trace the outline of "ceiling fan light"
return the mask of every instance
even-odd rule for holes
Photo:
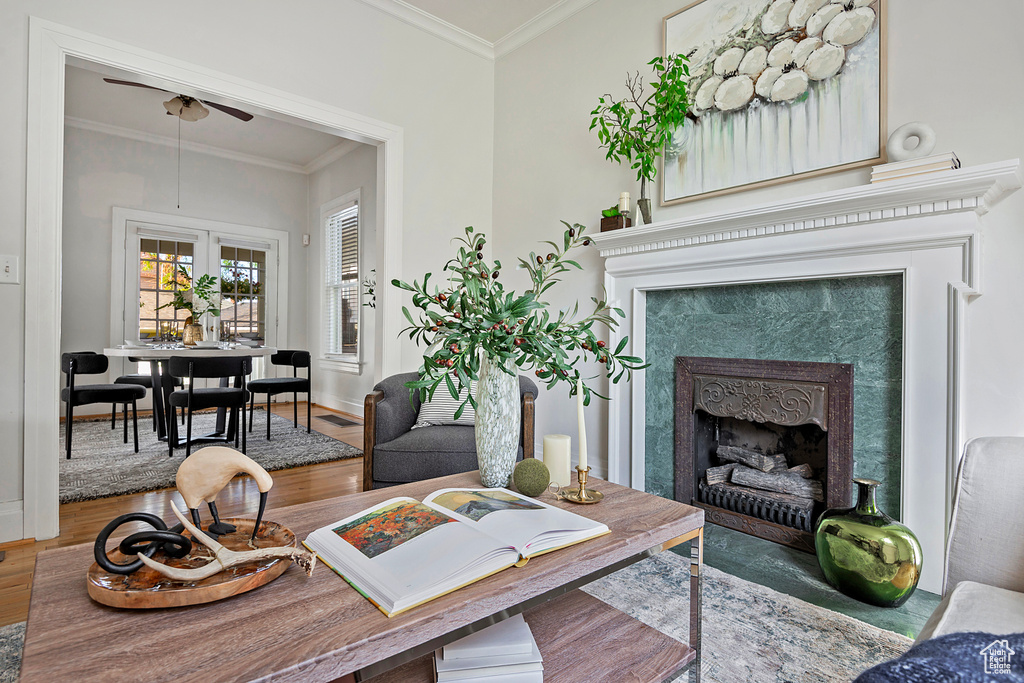
[[[163,103],[163,105],[169,114],[177,116],[181,115],[184,106],[180,97],[176,97]]]
[[[195,122],[208,116],[210,112],[203,104],[196,100],[191,100],[182,110],[180,115],[183,120],[191,122]]]

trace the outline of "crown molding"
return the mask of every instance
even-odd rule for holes
[[[562,0],[514,30],[494,43],[493,49],[495,58],[501,57],[515,50],[555,27],[596,2],[598,0]]]
[[[360,0],[361,2],[392,16],[407,24],[421,29],[454,45],[472,53],[490,60],[495,60],[495,53],[494,44],[407,3],[402,0]]]
[[[878,222],[922,215],[973,211],[981,216],[1006,196],[1022,186],[1021,164],[1019,158],[985,165],[937,172],[764,204],[752,207],[681,218],[590,236],[604,258],[741,240],[763,238],[771,235]]]
[[[355,141],[345,139],[338,144],[312,160],[302,167],[304,173],[311,174],[322,169],[355,150],[361,144]]]
[[[332,154],[337,155],[327,160],[324,166],[340,157],[352,149],[346,149],[338,153],[339,148],[357,144],[346,140],[326,152],[304,166],[234,151],[191,141],[181,140],[181,149],[196,153],[209,155],[233,161],[261,166],[293,173],[309,174],[318,168],[309,169],[316,163]],[[168,147],[178,147],[179,141],[175,138],[136,130],[125,127],[73,117],[65,116],[65,126]]]
[[[359,0],[364,3],[472,53],[490,60],[494,60],[519,48],[593,4],[597,0],[562,0],[536,16],[493,43],[462,29],[402,0]]]

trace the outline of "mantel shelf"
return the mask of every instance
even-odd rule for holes
[[[971,211],[981,215],[1022,185],[1020,159],[1014,159],[985,165],[939,172],[762,204],[757,206],[680,218],[591,236],[602,256],[609,257],[769,236],[777,234],[839,227],[913,217],[919,215]]]

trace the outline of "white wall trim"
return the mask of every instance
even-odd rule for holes
[[[624,250],[606,261],[605,281],[610,303],[625,310],[627,324],[612,332],[611,344],[628,335],[630,355],[646,356],[646,293],[659,290],[898,273],[904,277],[903,461],[901,483],[902,519],[916,532],[924,547],[926,568],[921,585],[927,590],[940,591],[941,573],[926,567],[941,567],[956,466],[963,448],[963,380],[966,375],[965,335],[969,302],[980,295],[980,215],[1001,198],[1020,186],[1019,161],[990,165],[986,181],[966,192],[979,200],[969,207],[957,195],[966,185],[948,183],[948,174],[936,174],[932,198],[919,200],[931,210],[906,212],[898,218],[877,207],[860,211],[845,207],[840,213],[866,217],[861,220],[816,226],[817,214],[859,192],[880,201],[874,187],[845,190],[787,202],[786,225],[814,228],[780,230],[771,236],[750,226],[772,226],[780,204],[767,205],[765,218],[747,210],[617,232],[626,233],[644,231],[646,235],[600,235],[595,240],[603,251]],[[626,389],[614,387],[609,409],[609,479],[641,489],[645,487],[645,381],[641,370]],[[748,227],[726,230],[715,229],[730,220],[745,222]],[[924,187],[887,188],[884,193],[923,192]],[[943,185],[953,198],[937,198]],[[693,237],[719,235],[702,242]],[[934,514],[944,506],[946,517]],[[799,213],[802,202],[808,214]]]
[[[364,410],[363,404],[350,401],[329,393],[318,391],[314,383],[314,391],[313,402],[317,405],[333,410],[344,412],[355,416],[362,417]]]
[[[451,44],[484,58],[493,60],[495,56],[494,45],[490,42],[401,0],[360,0],[364,3],[394,17],[407,24],[425,31]]]
[[[226,159],[237,162],[256,165],[293,173],[306,174],[305,166],[225,149],[192,141],[182,140],[180,146],[182,150]],[[74,128],[167,147],[176,148],[180,142],[175,138],[137,130],[111,124],[92,121],[74,117],[65,117],[65,125]]]
[[[560,24],[596,2],[598,0],[562,0],[500,39],[494,43],[494,50],[495,58],[499,58],[519,48]]]
[[[0,503],[0,543],[19,540],[22,538],[23,518],[23,501],[18,500]]]
[[[318,129],[378,147],[378,247],[382,247],[376,270],[382,282],[401,277],[404,132],[400,127],[264,85],[32,16],[29,20],[25,257],[25,310],[30,312],[25,321],[24,429],[24,538],[50,539],[59,533],[58,473],[59,363],[61,272],[61,239],[64,121],[64,72],[69,59],[82,59],[137,74],[141,82],[150,79],[197,89],[233,101],[251,111],[285,120],[308,122]],[[400,369],[401,350],[398,332],[403,325],[397,289],[385,287],[379,293],[376,373],[393,374]]]

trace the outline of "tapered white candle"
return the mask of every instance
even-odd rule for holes
[[[577,381],[577,397],[579,441],[579,453],[578,466],[584,470],[587,468],[587,449],[585,425],[584,412],[584,395],[582,382],[580,378]]]
[[[556,482],[560,486],[571,486],[571,437],[567,435],[553,434],[543,436],[543,461],[548,468],[552,482]]]

